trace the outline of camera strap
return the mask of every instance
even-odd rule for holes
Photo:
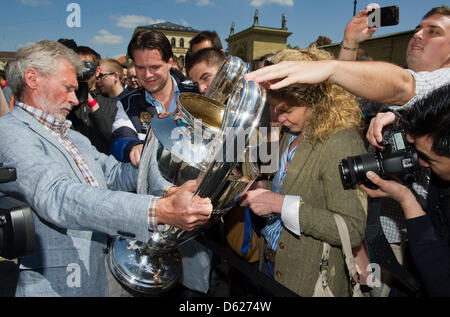
[[[403,267],[397,260],[388,241],[387,240],[381,226],[380,217],[381,211],[381,207],[379,199],[369,199],[369,209],[367,217],[366,232],[366,240],[373,263],[374,262],[380,265],[391,273],[404,285],[411,291],[418,296],[421,290],[421,284],[412,276],[410,272]]]

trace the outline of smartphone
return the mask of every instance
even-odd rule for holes
[[[76,95],[80,104],[85,102],[88,100],[88,96],[89,90],[88,83],[83,81],[78,81],[78,88],[76,91]],[[75,109],[75,108],[76,107],[72,108]]]
[[[368,27],[379,27],[397,25],[399,22],[399,7],[395,5],[396,6],[391,6],[373,9],[374,10],[369,11],[368,18]]]

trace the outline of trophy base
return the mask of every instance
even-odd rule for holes
[[[150,295],[158,295],[167,292],[176,285],[181,275],[182,269],[182,259],[177,249],[162,252],[160,251],[156,252],[146,248],[145,244],[136,241],[132,241],[121,238],[116,238],[112,243],[108,256],[107,262],[110,269],[115,278],[122,284],[128,288],[139,293]]]

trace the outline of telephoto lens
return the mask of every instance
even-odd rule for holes
[[[369,171],[373,171],[380,175],[382,171],[381,166],[381,162],[378,153],[368,153],[360,156],[355,156],[344,159],[340,162],[340,173],[342,182],[344,189],[354,189],[356,185],[361,183],[370,188],[375,189],[378,187],[367,179],[366,174]]]
[[[0,256],[9,259],[13,259],[30,255],[33,253],[35,245],[35,230],[33,217],[31,209],[28,205],[22,202],[4,194],[0,194]]]

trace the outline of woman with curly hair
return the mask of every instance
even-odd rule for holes
[[[350,280],[341,248],[341,242],[333,213],[343,216],[349,230],[352,247],[358,246],[364,240],[366,197],[360,190],[343,190],[338,164],[344,158],[364,153],[365,149],[361,135],[361,112],[356,98],[341,87],[327,82],[319,84],[291,86],[276,90],[267,90],[271,106],[284,130],[280,139],[280,163],[270,189],[259,188],[245,193],[241,205],[250,207],[254,213],[261,216],[270,215],[267,225],[262,229],[263,241],[261,259],[262,271],[301,296],[313,296],[315,285],[319,275],[324,241],[331,245],[331,250],[329,255],[328,280],[331,290],[335,296],[351,296]],[[284,61],[321,60],[332,59],[331,55],[325,51],[315,48],[304,50],[287,49],[279,52],[271,59],[274,64]]]

